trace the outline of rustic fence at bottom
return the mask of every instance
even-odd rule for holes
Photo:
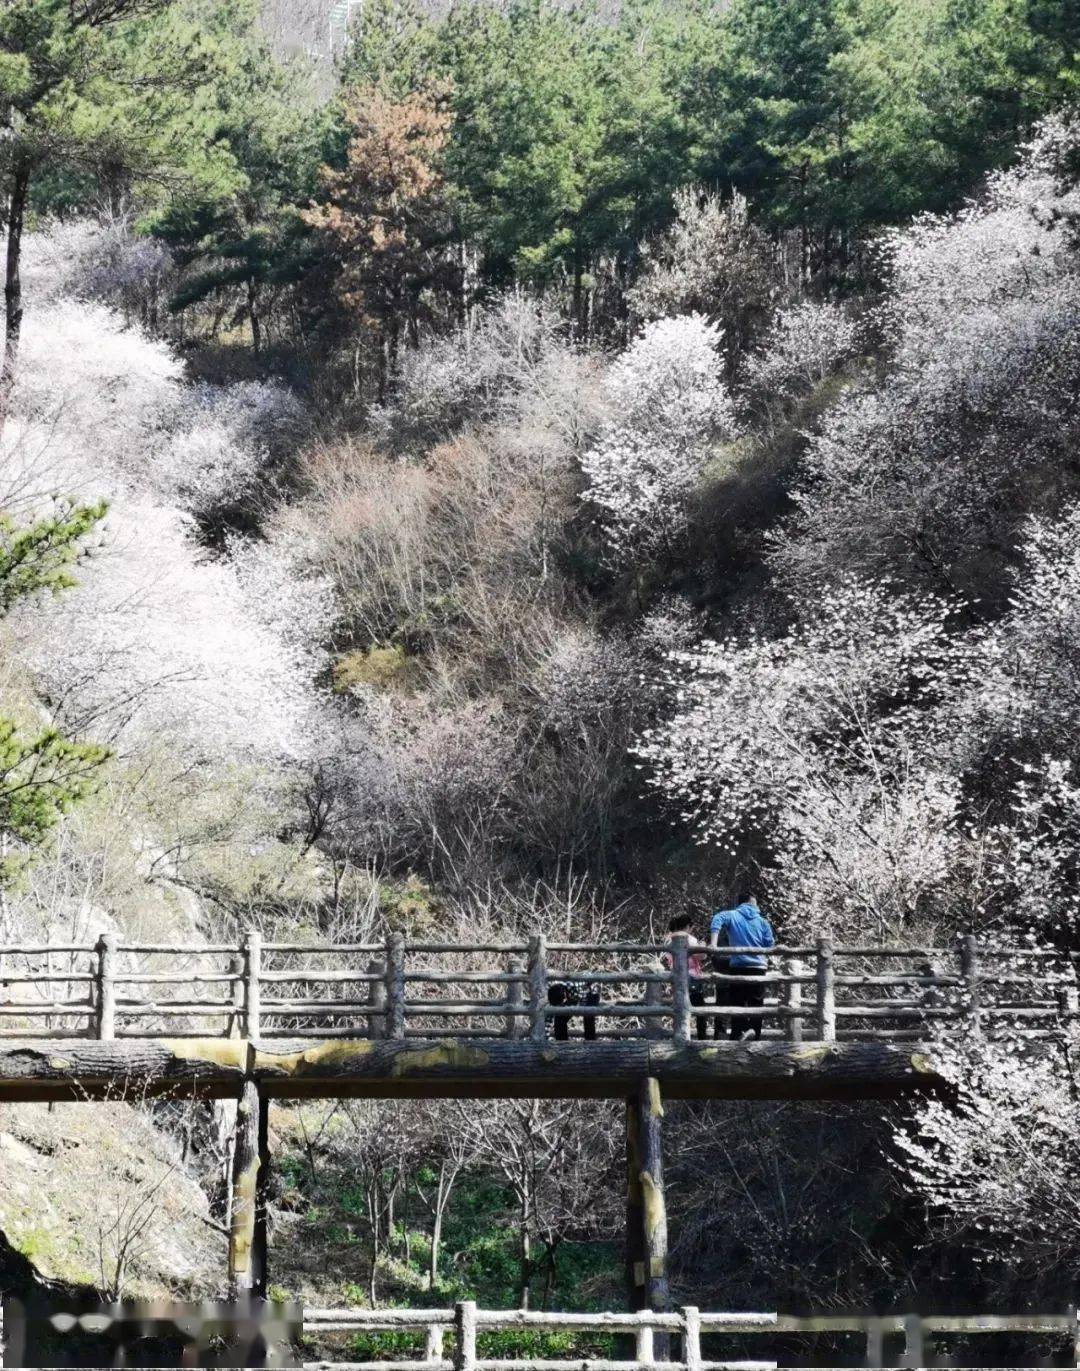
[[[304,1364],[304,1371],[486,1371],[761,1371],[778,1366],[776,1360],[711,1360],[703,1357],[702,1335],[854,1334],[864,1336],[866,1367],[898,1366],[918,1368],[935,1365],[927,1358],[935,1334],[959,1336],[1008,1333],[1055,1337],[1069,1344],[1072,1364],[1080,1368],[1080,1310],[1057,1314],[977,1315],[920,1315],[916,1314],[795,1316],[772,1313],[708,1313],[690,1305],[668,1313],[646,1312],[553,1313],[527,1310],[484,1310],[464,1301],[453,1308],[418,1310],[393,1309],[377,1310],[337,1309],[305,1310],[304,1335],[332,1332],[380,1333],[411,1332],[425,1335],[424,1355],[411,1360],[321,1361]],[[494,1332],[617,1334],[634,1340],[634,1356],[622,1358],[483,1357],[477,1351],[478,1334]],[[903,1337],[903,1350],[894,1364],[884,1361],[886,1339]]]

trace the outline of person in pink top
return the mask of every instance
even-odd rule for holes
[[[707,969],[704,951],[693,951],[694,938],[691,914],[681,914],[672,917],[669,924],[670,934],[685,933],[690,937],[691,949],[688,959],[690,1003],[692,1007],[703,1007],[706,1003],[706,985],[702,977]],[[714,1036],[721,1036],[718,1016],[695,1015],[696,1035],[699,1039],[706,1039],[708,1032],[708,1026],[711,1020],[714,1026]],[[671,968],[671,955],[666,952],[663,956],[664,964]]]

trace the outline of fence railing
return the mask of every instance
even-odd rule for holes
[[[241,1037],[500,1038],[539,1042],[551,1037],[689,1039],[739,1029],[789,1041],[918,1038],[934,1026],[961,1025],[964,1033],[1051,1033],[1080,1014],[1076,956],[1053,949],[1020,949],[978,944],[967,935],[950,948],[837,946],[823,937],[811,945],[721,950],[714,954],[678,934],[666,943],[575,944],[536,937],[512,945],[409,942],[398,932],[379,943],[333,945],[269,942],[253,931],[238,945],[192,946],[124,943],[109,933],[93,944],[0,946],[0,1037]],[[730,961],[745,952],[764,958],[765,970],[751,974]]]
[[[701,1338],[711,1335],[733,1335],[755,1341],[791,1333],[805,1339],[847,1333],[864,1338],[864,1366],[934,1367],[934,1338],[1008,1333],[1046,1337],[1066,1343],[1073,1363],[1080,1368],[1080,1320],[1075,1309],[1061,1314],[973,1315],[888,1314],[883,1316],[835,1313],[817,1316],[782,1315],[775,1313],[708,1313],[690,1305],[667,1313],[554,1313],[526,1310],[479,1310],[473,1302],[461,1302],[452,1308],[419,1310],[395,1309],[374,1310],[336,1309],[304,1310],[305,1338],[332,1333],[413,1333],[424,1341],[423,1354],[412,1359],[305,1362],[305,1371],[342,1371],[349,1366],[372,1371],[713,1371],[776,1368],[776,1360],[708,1359]],[[514,1330],[536,1334],[619,1334],[634,1344],[631,1356],[484,1356],[477,1346],[480,1334]]]
[[[866,1367],[902,1366],[931,1368],[937,1365],[935,1339],[1007,1334],[1047,1338],[1066,1346],[1070,1362],[1080,1368],[1080,1317],[1074,1309],[1061,1314],[961,1315],[890,1314],[882,1316],[836,1313],[803,1317],[773,1313],[710,1313],[689,1305],[673,1311],[558,1313],[527,1310],[483,1310],[471,1302],[460,1302],[450,1309],[306,1309],[303,1314],[304,1341],[325,1347],[327,1334],[414,1335],[417,1344],[415,1356],[395,1345],[393,1358],[380,1359],[377,1346],[366,1358],[323,1360],[304,1363],[305,1371],[515,1371],[760,1371],[778,1366],[776,1360],[707,1357],[703,1338],[722,1337],[762,1348],[776,1356],[778,1337],[795,1334],[813,1357],[813,1340],[841,1333],[862,1337]],[[513,1355],[488,1356],[484,1344],[486,1333],[529,1333],[533,1350]],[[574,1355],[548,1356],[536,1352],[538,1337],[583,1334],[585,1344],[574,1342]],[[250,1326],[279,1337],[286,1325],[263,1311]],[[103,1306],[99,1327],[108,1326],[114,1313],[131,1320],[118,1306]],[[5,1328],[0,1305],[0,1368],[5,1364]],[[197,1324],[208,1315],[205,1306],[189,1306]],[[209,1312],[218,1318],[230,1312],[228,1306],[216,1305]],[[783,1357],[786,1365],[800,1364],[789,1348]]]

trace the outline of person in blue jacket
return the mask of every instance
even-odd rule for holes
[[[718,949],[721,945],[733,948],[772,948],[776,943],[771,923],[761,914],[752,893],[748,890],[741,895],[738,905],[732,909],[715,913],[710,924],[710,946]],[[730,954],[715,952],[713,958],[714,969],[723,974],[748,978],[745,986],[734,982],[718,983],[717,1003],[750,1008],[760,1008],[764,1006],[765,984],[754,981],[765,976],[768,958],[762,953],[748,951]],[[747,1039],[751,1034],[758,1040],[762,1034],[762,1016],[731,1016],[730,1037],[735,1040]]]

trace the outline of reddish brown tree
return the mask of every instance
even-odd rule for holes
[[[403,328],[416,340],[421,318],[439,291],[451,283],[454,262],[449,248],[451,223],[441,163],[452,121],[443,88],[434,88],[396,100],[376,86],[353,93],[344,112],[350,135],[344,168],[323,167],[319,177],[324,199],[305,212],[305,221],[321,232],[337,271],[337,298],[377,340],[379,395],[384,396],[388,379],[395,373]]]

